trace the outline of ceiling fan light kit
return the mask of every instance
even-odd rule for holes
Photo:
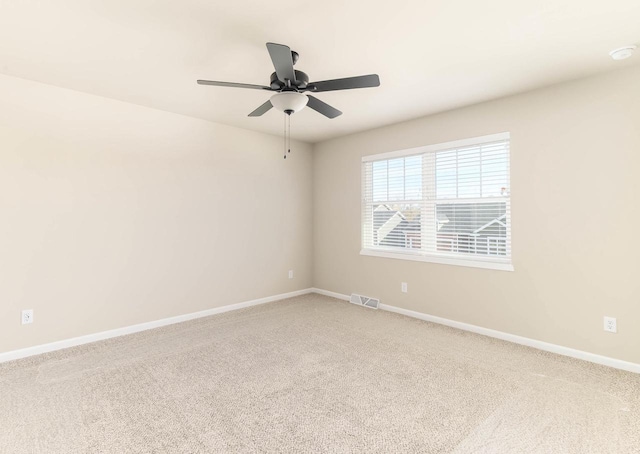
[[[309,98],[303,94],[293,91],[283,92],[274,95],[269,99],[273,107],[289,115],[297,112],[303,109],[307,105]]]
[[[198,84],[205,85],[262,90],[276,92],[270,99],[249,114],[250,118],[261,116],[273,107],[285,113],[285,158],[290,149],[290,115],[301,110],[306,106],[330,119],[340,116],[342,112],[312,96],[303,93],[308,92],[314,93],[350,89],[376,87],[380,85],[379,76],[375,74],[315,82],[309,82],[308,74],[297,70],[293,67],[299,58],[299,54],[283,44],[267,43],[266,46],[276,71],[271,75],[269,86],[204,80],[197,80]]]

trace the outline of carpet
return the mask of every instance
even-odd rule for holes
[[[0,453],[381,453],[640,453],[640,375],[629,373],[386,312],[367,309],[321,295],[310,294],[11,362],[0,365]]]

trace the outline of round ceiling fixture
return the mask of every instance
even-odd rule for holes
[[[284,112],[290,115],[303,109],[307,105],[309,98],[305,95],[298,92],[291,91],[289,92],[283,92],[273,95],[270,99],[271,103],[275,108]]]
[[[632,56],[637,47],[637,46],[633,45],[631,46],[627,46],[613,50],[608,54],[615,60],[623,60],[628,58]]]

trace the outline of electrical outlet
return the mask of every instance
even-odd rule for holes
[[[294,274],[293,270],[289,270],[288,273],[288,277],[289,279],[293,279],[294,275]]]
[[[401,285],[401,290],[403,293],[407,293],[408,291],[408,286],[406,282],[402,282]]]
[[[617,322],[616,318],[612,317],[609,317],[605,316],[604,319],[604,330],[608,332],[617,333]]]
[[[33,321],[33,310],[23,310],[22,313],[22,324],[31,324]]]

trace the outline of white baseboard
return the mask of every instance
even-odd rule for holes
[[[313,288],[310,290],[314,293],[320,294],[326,296],[332,297],[338,299],[349,301],[351,296],[329,291],[323,289]]]
[[[0,354],[0,363],[85,344],[195,319],[302,295],[310,293],[315,293],[347,301],[351,298],[347,295],[316,288],[310,288],[292,292],[224,306],[149,322],[129,326],[45,344],[7,352]],[[558,354],[640,374],[640,364],[625,361],[520,336],[470,324],[405,309],[380,303],[380,309],[431,322],[515,343]]]
[[[296,291],[214,308],[206,310],[138,324],[101,332],[68,339],[7,352],[0,354],[0,363],[76,346],[125,335],[139,332],[186,321],[258,305],[306,294],[313,292],[313,289],[304,289]]]
[[[479,334],[538,349],[614,368],[640,374],[640,364],[630,362],[583,351],[520,336],[474,325],[401,308],[380,303],[379,307],[380,309],[431,322]],[[350,296],[321,289],[313,288],[312,291],[319,294],[348,301]]]

